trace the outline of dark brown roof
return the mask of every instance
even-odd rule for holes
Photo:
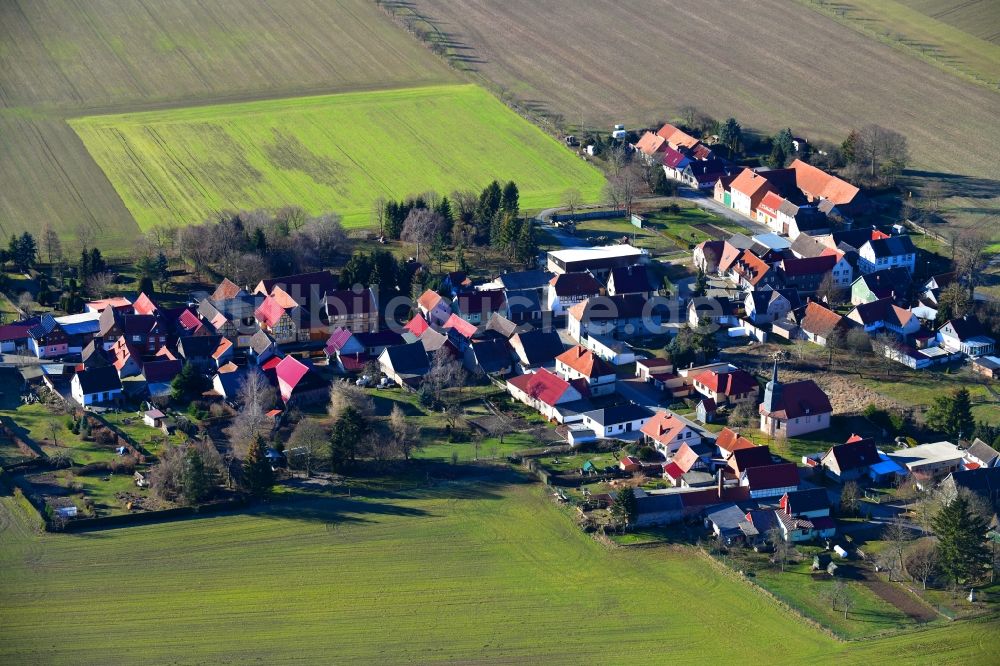
[[[880,458],[873,438],[866,438],[832,447],[829,452],[836,460],[841,472],[870,466],[879,463]]]
[[[727,459],[727,464],[735,473],[740,474],[747,469],[752,467],[772,465],[773,463],[769,447],[765,445],[739,449],[733,451]]]
[[[762,490],[792,486],[797,486],[799,482],[799,474],[795,463],[784,463],[782,464],[752,467],[746,470],[747,482],[751,491]]]
[[[832,412],[832,407],[828,397],[813,380],[802,380],[795,382],[781,385],[781,392],[772,415],[778,418],[788,419],[817,414],[828,413]]]
[[[550,282],[558,296],[579,296],[596,295],[600,293],[601,285],[590,273],[566,273],[555,276]]]

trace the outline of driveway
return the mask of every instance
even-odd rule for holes
[[[747,218],[714,200],[712,196],[691,188],[682,186],[678,188],[677,197],[666,197],[658,196],[639,198],[635,203],[650,204],[669,204],[675,198],[682,198],[703,209],[718,215],[726,220],[744,228],[750,235],[769,233],[770,229]],[[560,244],[565,247],[575,247],[580,245],[580,241],[574,237],[549,224],[550,217],[565,208],[563,207],[553,207],[542,210],[537,214],[536,219],[547,227],[548,232],[553,235]],[[578,210],[582,211],[589,209],[585,207]],[[600,205],[593,208],[601,208]]]
[[[687,187],[680,187],[678,191],[678,197],[683,198],[690,201],[699,207],[722,217],[727,220],[744,228],[752,235],[771,232],[767,227],[750,220],[733,210],[714,200],[712,196]]]

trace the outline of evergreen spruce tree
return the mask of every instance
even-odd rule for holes
[[[638,504],[635,496],[634,491],[631,487],[626,487],[619,490],[615,496],[610,510],[613,519],[618,523],[627,525],[635,521],[638,511]]]
[[[991,556],[984,543],[985,535],[988,528],[987,520],[973,511],[970,502],[964,493],[960,493],[956,498],[942,507],[932,522],[932,528],[938,538],[938,551],[942,570],[952,579],[955,585],[974,577],[984,564],[989,562]]]
[[[274,477],[270,463],[266,456],[266,451],[263,439],[258,436],[251,445],[243,465],[243,484],[248,493],[255,497],[262,497],[266,495],[274,484]]]
[[[504,187],[502,193],[500,209],[503,213],[514,218],[519,217],[519,191],[516,185],[513,181],[508,181]]]
[[[182,487],[182,496],[187,504],[197,504],[207,496],[210,489],[210,480],[200,453],[192,446],[186,451],[181,483]]]
[[[333,426],[330,442],[331,448],[331,466],[334,471],[341,471],[346,468],[349,463],[355,460],[359,444],[368,432],[369,426],[364,416],[353,407],[347,407]]]

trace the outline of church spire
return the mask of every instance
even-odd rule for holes
[[[781,401],[781,384],[778,379],[778,361],[775,357],[771,380],[766,384],[763,405],[764,409],[767,413],[771,413],[777,410]]]

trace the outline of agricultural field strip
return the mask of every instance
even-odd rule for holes
[[[313,213],[339,211],[350,226],[368,224],[371,200],[379,195],[398,197],[433,189],[444,192],[459,188],[481,187],[494,178],[518,182],[524,208],[540,207],[558,197],[566,187],[578,187],[589,202],[600,198],[604,176],[478,87],[466,84],[295,98],[139,113],[81,117],[69,121],[143,229],[158,223],[179,223],[206,218],[220,210],[281,206],[292,200]]]
[[[396,661],[517,661],[578,662],[580,653],[603,663],[664,659],[668,643],[671,660],[703,660],[709,644],[714,658],[789,663],[823,659],[858,664],[891,653],[902,663],[987,663],[992,653],[986,638],[997,623],[964,623],[859,643],[840,643],[799,622],[761,595],[685,549],[608,549],[579,531],[565,512],[553,506],[538,486],[484,483],[444,484],[434,489],[380,493],[366,498],[287,499],[240,515],[229,515],[79,535],[35,534],[22,506],[9,497],[0,498],[0,528],[6,546],[0,552],[0,661],[103,664],[110,652],[122,661],[242,661],[252,656],[270,663],[322,659]],[[717,642],[718,626],[745,626],[743,640]],[[137,585],[128,571],[140,571],[147,584]],[[255,627],[253,641],[246,640],[248,622]],[[78,612],[84,598],[90,613]]]
[[[97,227],[109,250],[128,248],[139,230],[128,209],[65,119],[77,115],[184,107],[301,95],[450,83],[459,80],[455,72],[391,23],[370,0],[347,0],[333,4],[315,0],[278,4],[264,0],[222,0],[210,3],[188,0],[166,3],[131,0],[119,2],[67,2],[63,0],[14,0],[0,4],[0,71],[4,72],[0,95],[0,227],[4,237],[50,223],[65,237],[72,237],[80,227]]]
[[[765,0],[753,3],[753,11],[738,11],[728,0],[706,0],[695,7],[675,2],[667,8],[656,0],[596,5],[581,13],[570,0],[554,0],[543,6],[522,0],[500,3],[470,0],[459,7],[445,0],[417,0],[416,7],[479,57],[475,73],[541,111],[561,118],[565,125],[605,128],[616,122],[645,127],[666,120],[683,105],[692,105],[719,118],[734,116],[746,126],[769,133],[785,126],[810,139],[841,141],[850,128],[875,122],[907,135],[915,167],[942,181],[959,224],[974,224],[985,211],[1000,209],[1000,186],[994,157],[1000,150],[1000,125],[995,120],[1000,93],[969,82],[857,32],[802,4]],[[913,177],[918,187],[926,182],[927,175]],[[637,38],[653,29],[657,39]],[[601,39],[579,38],[583,35],[602,35]]]

